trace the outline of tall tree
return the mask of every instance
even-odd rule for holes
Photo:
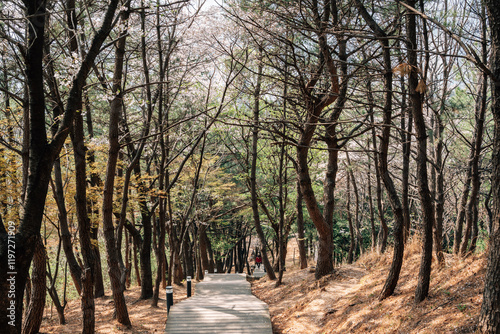
[[[333,192],[337,168],[337,156],[338,152],[334,133],[336,125],[332,124],[327,130],[328,137],[328,163],[324,191],[325,210],[331,210],[322,214],[312,184],[309,168],[308,156],[312,140],[322,112],[326,108],[336,101],[340,92],[339,78],[337,67],[332,58],[332,51],[327,42],[326,29],[331,15],[337,18],[336,5],[336,0],[322,2],[322,16],[320,16],[320,5],[317,1],[313,1],[311,10],[314,18],[315,30],[320,56],[320,60],[315,71],[303,89],[306,106],[306,117],[302,127],[300,137],[298,141],[297,150],[298,175],[302,194],[310,216],[318,232],[319,239],[318,258],[316,268],[315,277],[320,278],[333,272],[333,231],[332,227],[333,221]],[[318,86],[321,75],[325,75],[329,83],[329,87],[320,94],[315,96],[314,89],[317,84]],[[332,14],[331,8],[336,9]]]
[[[394,213],[395,222],[394,225],[394,251],[393,258],[388,276],[378,299],[384,299],[393,294],[397,284],[403,260],[404,250],[404,223],[403,210],[400,199],[395,187],[393,179],[388,170],[388,154],[392,117],[392,85],[393,80],[392,73],[391,57],[388,38],[386,32],[379,26],[360,1],[356,0],[355,3],[361,15],[382,45],[383,49],[384,73],[384,103],[383,128],[378,153],[379,155],[377,168],[379,172],[385,187],[389,195],[389,200]]]
[[[0,307],[5,310],[13,304],[15,308],[15,320],[3,316],[0,320],[0,327],[8,333],[21,333],[23,295],[29,268],[33,256],[35,240],[39,237],[52,166],[64,143],[78,106],[85,80],[89,73],[92,65],[111,29],[114,15],[118,4],[118,0],[110,0],[101,26],[94,36],[89,49],[77,73],[72,80],[64,114],[56,133],[49,142],[46,134],[45,105],[42,58],[44,49],[46,0],[29,1],[24,1],[27,20],[27,47],[25,60],[26,74],[26,80],[28,84],[30,125],[29,175],[24,200],[24,210],[19,227],[14,238],[5,233],[5,229],[0,229],[0,257],[5,260],[0,263],[0,292],[3,296],[7,296],[11,286],[6,279],[10,277],[7,259],[9,240],[14,241],[16,246],[16,256],[15,273],[16,288],[15,298],[1,298]]]
[[[25,334],[38,333],[41,325],[46,299],[46,250],[40,237],[37,241],[36,248],[33,260],[33,268],[31,276],[32,280],[30,297],[29,299],[29,303],[23,323],[22,333]]]
[[[483,300],[479,322],[481,330],[485,333],[497,334],[500,333],[500,231],[500,7],[496,1],[492,0],[486,0],[485,2],[489,18],[489,24],[492,44],[491,48],[490,67],[491,71],[492,111],[495,127],[493,146],[492,164],[493,168],[492,173],[493,205],[493,227],[489,243],[488,261],[484,287]]]
[[[428,295],[430,280],[433,243],[434,207],[429,187],[427,165],[427,130],[424,116],[422,108],[423,104],[423,92],[417,88],[419,84],[419,69],[417,59],[417,29],[416,14],[412,13],[407,16],[407,22],[406,26],[408,38],[407,45],[407,51],[408,65],[410,66],[409,81],[409,94],[416,132],[417,142],[417,185],[422,213],[422,254],[417,287],[415,293],[415,301],[418,303],[425,299]],[[405,2],[411,7],[415,7],[416,0],[409,0]]]
[[[253,119],[252,140],[252,149],[250,175],[250,190],[254,223],[261,245],[261,252],[263,264],[269,279],[277,279],[268,257],[266,246],[266,238],[260,222],[260,218],[258,206],[257,187],[257,161],[258,139],[258,133],[259,123],[261,90],[263,69],[262,56],[263,50],[261,46],[259,49],[259,54],[257,59],[258,63],[257,81],[254,93]]]
[[[122,269],[119,265],[119,254],[120,250],[116,241],[115,231],[113,222],[114,190],[116,169],[118,157],[120,149],[119,138],[119,122],[122,111],[123,103],[123,89],[122,85],[126,39],[128,35],[128,21],[130,13],[130,0],[127,0],[120,13],[120,19],[122,27],[116,47],[115,56],[115,63],[112,90],[114,96],[110,103],[109,135],[109,146],[102,206],[102,221],[107,253],[108,270],[112,291],[117,320],[121,323],[127,326],[131,325],[121,283],[121,277]]]

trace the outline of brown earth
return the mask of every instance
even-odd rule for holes
[[[414,297],[420,261],[420,246],[418,242],[412,242],[407,248],[399,282],[394,295],[382,301],[378,301],[378,296],[384,284],[392,258],[391,252],[381,255],[374,253],[365,254],[355,264],[339,266],[333,275],[316,281],[312,272],[308,269],[299,270],[290,262],[284,276],[284,284],[276,289],[274,282],[265,278],[253,283],[252,292],[269,305],[274,333],[294,333],[298,334],[311,333],[422,333],[475,333],[482,300],[486,259],[483,254],[470,256],[464,259],[447,254],[444,268],[438,268],[435,260],[433,265],[429,298],[415,306]]]
[[[378,297],[386,278],[392,258],[391,252],[381,255],[374,253],[365,254],[354,265],[340,265],[334,274],[317,281],[310,269],[298,270],[298,252],[292,249],[297,246],[293,240],[290,244],[287,260],[287,270],[284,275],[284,284],[275,289],[275,282],[264,278],[253,283],[252,292],[269,305],[274,333],[316,334],[331,333],[400,333],[423,334],[474,333],[481,305],[486,261],[484,254],[472,255],[463,260],[447,253],[446,264],[442,269],[433,264],[429,299],[417,305],[413,302],[420,261],[420,244],[413,241],[407,248],[399,283],[394,296],[379,302]],[[110,296],[96,299],[96,333],[151,333],[164,331],[166,319],[165,290],[161,288],[159,308],[151,308],[151,300],[139,300],[140,287],[133,287],[125,292],[132,328],[125,328],[112,319],[113,302]],[[82,319],[79,300],[68,302],[65,313],[68,324],[59,326],[56,310],[51,308],[49,299],[40,333],[81,333]],[[173,286],[175,303],[186,298],[184,286]]]
[[[96,328],[95,333],[101,334],[108,333],[129,333],[134,334],[159,333],[164,332],[166,323],[167,315],[165,296],[165,289],[160,289],[160,299],[158,303],[159,307],[155,308],[151,307],[151,299],[147,300],[139,300],[140,294],[140,287],[135,286],[124,292],[132,327],[127,328],[111,318],[114,310],[113,301],[109,290],[106,297],[96,299],[95,303],[96,307]],[[67,324],[63,325],[59,325],[58,317],[55,308],[51,309],[50,300],[46,300],[48,304],[46,308],[40,333],[49,333],[66,334],[81,333],[82,327],[82,315],[81,311],[80,300],[70,301],[66,307],[65,313]],[[186,287],[174,285],[174,304],[186,298]]]

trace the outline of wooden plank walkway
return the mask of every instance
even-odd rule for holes
[[[172,306],[166,322],[166,333],[171,334],[272,334],[272,330],[268,306],[251,294],[250,283],[248,283],[244,274],[207,274],[203,282],[196,284],[195,295]]]
[[[260,268],[255,268],[252,274],[252,277],[257,279],[266,276],[266,271],[265,273],[264,268],[262,264]]]

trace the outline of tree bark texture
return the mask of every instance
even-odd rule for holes
[[[114,96],[110,104],[110,108],[109,131],[108,136],[109,142],[108,157],[104,187],[102,210],[102,221],[107,253],[108,270],[116,314],[117,321],[126,326],[131,325],[121,283],[121,269],[119,265],[119,258],[114,228],[113,219],[113,212],[114,184],[117,162],[120,148],[119,139],[119,121],[122,110],[123,90],[121,86],[123,71],[124,58],[127,29],[125,24],[116,46],[116,54],[112,89]],[[128,11],[121,11],[121,21],[125,23],[128,19]]]
[[[297,198],[296,202],[297,220],[296,219],[297,227],[297,240],[299,252],[300,260],[300,268],[303,269],[307,268],[307,256],[306,252],[305,241],[303,209],[303,201],[302,194],[300,190],[300,185],[297,181]]]
[[[26,185],[26,193],[24,197],[24,211],[19,228],[14,237],[0,232],[0,258],[4,259],[0,264],[0,295],[7,296],[11,286],[7,283],[8,263],[8,240],[15,241],[16,261],[15,266],[16,280],[15,298],[10,300],[6,298],[0,299],[0,308],[7,309],[14,301],[15,311],[14,327],[8,324],[10,320],[6,317],[0,318],[0,327],[7,333],[20,333],[22,320],[22,304],[25,285],[34,250],[35,241],[39,236],[43,215],[52,166],[60,151],[67,137],[69,129],[77,109],[77,102],[81,97],[83,86],[91,67],[111,29],[113,19],[119,0],[111,0],[106,10],[102,25],[95,34],[81,66],[72,81],[65,110],[58,129],[49,144],[45,128],[45,104],[43,80],[43,68],[42,64],[44,45],[46,0],[31,1],[25,0],[26,16],[29,22],[27,26],[27,51],[25,61],[29,95],[29,138],[30,142],[29,153],[29,173]]]
[[[30,300],[23,323],[22,334],[33,334],[38,333],[41,325],[46,299],[46,251],[41,238],[38,238],[34,255],[31,278],[32,279]]]
[[[274,271],[268,258],[266,247],[266,239],[260,222],[260,218],[258,206],[257,184],[256,177],[258,143],[258,128],[259,124],[260,102],[261,87],[263,66],[262,61],[262,49],[259,49],[259,57],[257,84],[254,93],[253,127],[252,132],[252,152],[250,176],[250,185],[251,199],[254,223],[261,245],[261,252],[263,264],[266,270],[268,277],[272,280],[276,279]]]
[[[389,201],[393,211],[395,220],[393,233],[394,237],[394,252],[390,270],[383,288],[378,298],[382,300],[393,294],[398,282],[403,260],[404,250],[404,224],[403,209],[393,180],[388,169],[388,154],[392,116],[392,83],[393,81],[391,59],[389,45],[386,33],[380,27],[369,14],[366,9],[359,0],[356,0],[355,3],[361,15],[370,27],[383,46],[384,72],[384,108],[383,123],[384,125],[380,142],[378,164],[377,168],[381,178],[389,197]]]
[[[489,244],[488,260],[483,297],[483,302],[479,322],[480,327],[483,333],[494,334],[500,333],[500,8],[497,1],[491,0],[486,0],[485,2],[489,18],[489,24],[491,32],[492,48],[490,63],[490,67],[493,75],[491,79],[492,85],[492,109],[495,130],[494,134],[493,145],[492,164],[493,168],[492,173],[493,203],[493,226]]]
[[[83,317],[83,323],[82,334],[91,334],[95,333],[95,314],[94,291],[94,284],[93,279],[92,268],[88,267],[83,270],[82,279],[82,297],[81,306]]]
[[[408,63],[411,67],[411,71],[409,75],[409,92],[412,112],[416,131],[417,143],[417,156],[416,160],[417,168],[417,185],[422,213],[422,253],[417,286],[415,293],[415,302],[418,303],[424,300],[428,296],[430,280],[433,244],[434,208],[428,181],[427,160],[427,131],[422,108],[422,94],[416,90],[419,82],[418,75],[418,68],[416,46],[417,48],[416,23],[416,14],[409,14],[407,17],[407,31],[408,37],[407,50]],[[406,3],[413,8],[416,4],[416,0],[410,0]]]

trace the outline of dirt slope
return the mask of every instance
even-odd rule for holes
[[[377,298],[383,286],[392,258],[392,254],[379,255],[375,253],[366,254],[353,265],[345,265],[338,268],[335,274],[318,281],[314,281],[314,274],[308,270],[289,269],[284,276],[284,285],[277,288],[266,278],[254,283],[252,292],[269,304],[275,333],[407,333],[474,333],[482,299],[483,280],[485,271],[485,255],[473,255],[463,260],[447,254],[445,267],[441,268],[434,266],[431,278],[430,297],[419,305],[415,305],[413,297],[416,285],[420,259],[420,247],[418,242],[412,242],[407,249],[399,283],[394,296],[382,301]]]

